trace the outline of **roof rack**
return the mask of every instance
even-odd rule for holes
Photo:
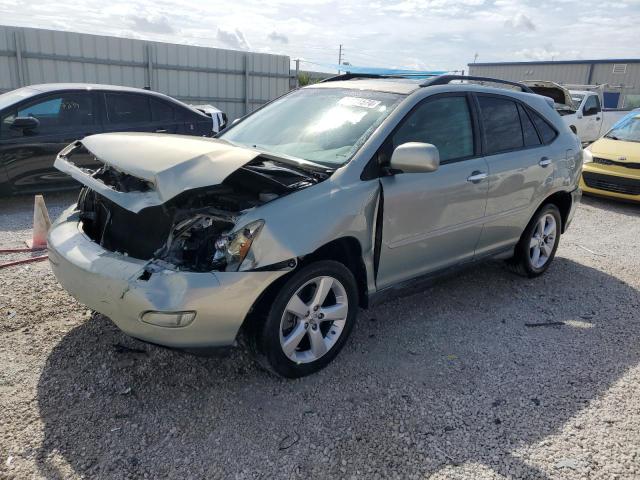
[[[405,73],[387,74],[362,73],[347,73],[323,79],[319,83],[350,80],[357,78],[369,78],[374,79],[378,78],[402,79],[431,77],[419,85],[422,87],[441,85],[446,85],[455,80],[466,81],[474,81],[496,83],[518,87],[524,92],[531,93],[535,93],[527,86],[521,83],[494,78],[475,76],[468,76],[452,74]]]
[[[347,73],[334,76],[324,79],[317,83],[322,83],[336,81],[343,81],[358,78],[365,78],[377,79],[381,78],[400,79],[434,77],[439,76],[436,74],[431,74],[418,72],[416,73],[400,73],[388,74],[366,73]]]
[[[496,83],[504,84],[519,87],[523,92],[534,93],[531,89],[524,84],[495,78],[474,76],[454,75],[445,74],[437,76],[422,83],[420,86],[423,87],[448,84],[452,81],[456,80],[467,81],[476,81]]]

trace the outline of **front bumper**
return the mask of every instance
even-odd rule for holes
[[[48,238],[49,257],[52,269],[59,282],[79,302],[107,316],[124,332],[134,337],[157,344],[182,348],[225,346],[233,344],[239,329],[255,302],[265,289],[278,278],[284,275],[286,271],[238,272],[210,272],[204,273],[164,270],[154,273],[146,280],[140,278],[147,262],[105,250],[86,236],[81,230],[77,213],[72,206],[53,225]],[[141,315],[149,311],[171,312],[180,311],[196,311],[196,317],[192,323],[183,327],[161,327],[142,322]]]
[[[584,192],[600,196],[604,196],[631,201],[640,202],[640,170],[620,166],[610,165],[602,165],[594,163],[589,163],[584,165],[580,180],[580,186]]]

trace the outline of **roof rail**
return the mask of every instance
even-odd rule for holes
[[[414,78],[437,77],[437,74],[431,74],[418,72],[416,73],[392,73],[388,74],[370,73],[347,73],[334,76],[321,80],[319,83],[350,80],[356,78],[369,78],[373,79],[382,78],[401,79]]]
[[[474,76],[454,75],[445,74],[437,76],[422,83],[420,86],[423,87],[448,84],[452,81],[456,80],[469,81],[479,81],[504,84],[519,87],[523,92],[534,93],[531,89],[524,84],[495,78]]]

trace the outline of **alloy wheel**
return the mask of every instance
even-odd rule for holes
[[[318,276],[304,283],[294,294],[287,303],[280,322],[280,345],[285,355],[291,360],[297,363],[309,363],[317,360],[326,354],[338,341],[346,324],[349,307],[347,293],[342,283],[334,277],[328,276]]]
[[[544,267],[552,255],[556,240],[557,232],[557,224],[555,218],[552,214],[548,213],[540,217],[533,232],[529,246],[529,254],[532,266],[538,269]]]

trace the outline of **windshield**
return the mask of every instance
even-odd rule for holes
[[[347,162],[359,148],[402,99],[402,95],[379,92],[332,88],[309,88],[296,91],[277,100],[251,115],[240,123],[221,135],[220,138],[240,145],[252,147],[269,153],[286,155],[318,163],[335,168]]]
[[[576,108],[578,108],[580,105],[584,97],[584,95],[582,94],[577,94],[573,93],[571,96],[573,102]]]
[[[640,142],[640,113],[629,117],[621,121],[608,132],[605,136],[607,138],[625,141]]]
[[[16,103],[37,93],[35,90],[28,88],[20,88],[0,95],[0,110],[4,109],[4,108]]]

